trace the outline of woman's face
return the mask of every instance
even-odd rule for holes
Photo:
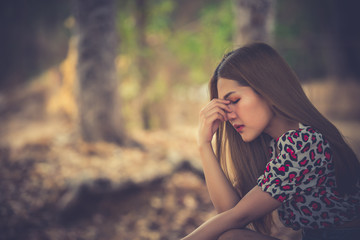
[[[217,83],[218,93],[218,97],[221,99],[229,100],[231,112],[227,113],[229,121],[240,135],[245,142],[251,142],[261,134],[269,125],[273,118],[273,114],[267,102],[250,87],[239,85],[236,81],[223,78],[219,78]]]

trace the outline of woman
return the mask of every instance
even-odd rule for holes
[[[269,235],[273,222],[271,213],[276,209],[283,224],[295,230],[303,229],[303,239],[359,239],[360,233],[360,167],[357,157],[343,139],[336,127],[320,114],[307,98],[295,74],[288,65],[273,48],[263,43],[254,43],[238,49],[226,55],[216,69],[210,83],[211,101],[201,110],[198,142],[203,168],[210,197],[218,213],[215,217],[206,222],[184,239],[275,239]],[[214,152],[211,143],[214,133],[216,137],[216,147]],[[250,224],[255,231],[245,228]]]

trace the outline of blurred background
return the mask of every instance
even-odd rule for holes
[[[294,1],[278,0],[96,0],[15,0],[1,2],[0,18],[0,239],[177,239],[189,233],[215,213],[206,190],[196,146],[198,112],[209,100],[207,83],[222,56],[229,51],[250,41],[264,41],[275,47],[297,73],[309,97],[318,109],[338,127],[356,152],[360,154],[360,33],[357,1],[343,0]]]

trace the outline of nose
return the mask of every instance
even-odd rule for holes
[[[231,111],[227,113],[227,117],[229,121],[231,121],[235,119],[236,119],[237,115],[236,114],[230,106]]]

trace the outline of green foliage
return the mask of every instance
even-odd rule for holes
[[[234,23],[234,13],[232,9],[231,0],[221,1],[205,1],[202,6],[192,4],[188,1],[184,2],[172,0],[146,0],[144,9],[145,21],[144,33],[137,26],[137,18],[140,10],[135,1],[120,1],[117,16],[117,27],[120,38],[119,55],[117,62],[118,70],[121,81],[121,95],[125,102],[123,106],[124,115],[128,117],[127,121],[138,126],[139,124],[149,128],[159,127],[164,121],[156,108],[165,104],[171,96],[178,96],[177,92],[182,92],[182,96],[188,97],[188,89],[193,86],[200,85],[208,81],[218,61],[232,43]],[[191,7],[191,16],[187,11]],[[180,22],[186,17],[185,23]],[[145,39],[138,39],[144,35]]]
[[[127,122],[140,124],[141,118],[144,126],[153,127],[164,121],[160,119],[161,115],[156,112],[156,108],[165,104],[171,96],[187,96],[188,89],[197,85],[201,85],[209,80],[218,61],[232,44],[234,21],[234,14],[231,0],[221,1],[212,1],[204,2],[202,6],[192,4],[173,0],[147,0],[145,8],[145,32],[140,33],[137,25],[136,14],[139,14],[135,1],[122,1],[117,13],[117,27],[120,38],[118,66],[121,82],[121,94],[125,103],[123,109],[125,116],[133,116],[137,114],[137,119],[127,119]],[[183,9],[191,8],[191,15]],[[186,17],[186,23],[182,23],[180,19]],[[145,39],[139,39],[139,36],[145,36]]]
[[[121,8],[118,9],[117,19],[116,20],[117,25],[117,29],[120,40],[119,48],[119,52],[125,54],[129,54],[135,50],[137,45],[136,40],[136,32],[134,31],[136,28],[136,23],[135,16],[133,12],[134,5],[132,0],[131,2],[126,2],[122,3]]]
[[[154,46],[172,54],[171,61],[176,63],[181,68],[185,69],[189,77],[184,81],[184,79],[174,79],[174,81],[183,84],[203,83],[207,81],[213,70],[216,63],[232,44],[233,31],[234,25],[234,13],[232,9],[232,4],[230,0],[213,3],[207,3],[198,11],[194,21],[189,24],[176,29],[172,29],[174,22],[174,12],[175,8],[180,7],[178,2],[173,0],[162,0],[158,1],[148,1],[146,35],[150,47]],[[120,39],[120,54],[128,55],[136,63],[136,57],[142,54],[155,60],[159,58],[152,50],[146,49],[139,49],[137,42],[135,11],[136,6],[134,1],[129,1],[122,4],[122,6],[119,10],[117,22]]]
[[[234,25],[234,13],[231,5],[231,1],[223,1],[207,5],[203,8],[199,14],[198,22],[192,24],[190,28],[178,29],[173,35],[169,42],[169,47],[177,58],[180,64],[186,66],[189,71],[190,81],[192,83],[202,83],[207,82],[213,71],[216,63],[229,47],[232,46],[232,41]]]
[[[151,33],[158,34],[168,34],[170,29],[170,24],[172,23],[171,14],[174,10],[175,6],[175,2],[172,0],[152,0],[154,1],[150,1],[151,6],[149,6],[149,23],[147,29],[147,30],[151,35]]]

